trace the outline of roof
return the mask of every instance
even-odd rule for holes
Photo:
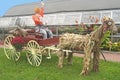
[[[45,3],[45,13],[48,14],[53,13],[66,12],[70,12],[85,11],[89,11],[104,10],[119,9],[120,9],[120,0],[47,0]],[[11,16],[23,16],[30,15],[34,14],[34,11],[33,11],[35,7],[40,7],[40,2],[33,2],[35,3],[30,3],[18,5],[15,6],[10,8],[10,9],[3,15],[8,17],[9,16],[13,17]]]

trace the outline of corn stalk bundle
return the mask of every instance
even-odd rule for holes
[[[67,33],[63,34],[60,38],[60,42],[58,46],[58,48],[70,50],[83,49],[85,43],[89,41],[87,40],[91,37],[88,35],[81,35],[75,34],[71,33],[73,34]]]

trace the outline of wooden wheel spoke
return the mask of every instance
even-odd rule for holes
[[[32,42],[33,49],[35,46],[35,42]]]
[[[10,44],[4,44],[5,47],[8,48],[10,47]]]
[[[16,56],[17,54],[16,50],[15,52],[14,52],[11,54],[12,58],[11,59],[16,61],[18,57]]]
[[[6,42],[7,44],[10,43],[9,39],[7,39]]]
[[[20,52],[16,52],[18,53],[14,55],[16,55],[16,59],[17,58],[20,56]]]
[[[34,56],[31,56],[31,61],[34,66],[36,65],[36,60]]]
[[[31,46],[30,45],[26,47],[28,48],[26,49],[31,50]]]
[[[10,59],[13,60],[14,60],[14,54],[12,52],[8,54]]]
[[[36,46],[32,44],[29,44],[28,47],[32,48],[36,48]]]
[[[12,61],[13,60],[15,60],[15,55],[13,53],[11,56]]]
[[[31,58],[30,56],[29,60],[31,63],[32,65],[33,63],[32,64],[33,59],[32,56]]]
[[[10,45],[9,44],[6,40],[5,43],[6,45]]]
[[[30,42],[32,43],[28,43],[28,47],[33,48],[38,48],[40,46],[34,42]]]
[[[30,44],[29,44],[31,48],[33,47],[32,43]]]
[[[14,51],[9,49],[7,49],[6,52],[9,57]]]
[[[28,60],[31,65],[32,65],[31,58],[32,60],[32,55],[31,57],[30,53],[27,53],[26,55]]]
[[[31,49],[32,45],[32,44],[28,43],[28,45]]]
[[[36,45],[34,45],[34,48],[40,48]]]
[[[30,51],[31,51],[32,48],[28,46],[27,45],[27,50]]]
[[[39,45],[34,45],[36,46],[34,47],[39,49]]]
[[[12,51],[10,49],[6,49],[7,54],[10,54],[8,53]]]
[[[33,58],[32,54],[30,55],[28,55],[30,60]]]
[[[33,56],[29,56],[30,58],[29,57],[30,61],[33,59]]]
[[[32,42],[32,46],[35,47],[35,42]]]
[[[8,37],[10,38],[6,39],[6,43],[11,43],[11,42],[13,38],[11,37],[12,38]]]
[[[37,60],[35,56],[33,58],[33,64],[36,65],[37,65]]]
[[[35,44],[34,43],[33,48],[36,48],[39,47]]]
[[[29,49],[28,48],[27,53],[30,53],[31,55],[31,51],[30,50],[32,49]]]
[[[41,55],[39,58],[37,55],[37,59],[40,63],[41,59]]]
[[[31,44],[28,44],[27,47],[31,48]]]
[[[43,56],[40,54],[39,54],[35,54],[39,57]]]
[[[36,55],[34,59],[37,66],[38,65],[39,65],[41,61],[41,59],[37,56]]]

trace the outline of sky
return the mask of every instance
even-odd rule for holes
[[[27,3],[40,1],[42,0],[0,0],[0,16],[3,16],[7,10],[16,5]]]

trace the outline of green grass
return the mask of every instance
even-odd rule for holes
[[[39,67],[34,67],[29,64],[25,55],[25,53],[22,53],[22,54],[18,62],[14,62],[7,59],[4,53],[3,49],[0,49],[0,80],[120,80],[120,63],[100,61],[100,71],[98,73],[90,72],[90,75],[86,76],[81,76],[79,75],[82,69],[82,58],[76,57],[74,57],[73,61],[73,65],[71,66],[66,64],[66,61],[64,64],[64,68],[60,69],[57,66],[58,57],[56,55],[52,55],[52,59],[51,60],[47,60],[44,56],[42,63]]]

